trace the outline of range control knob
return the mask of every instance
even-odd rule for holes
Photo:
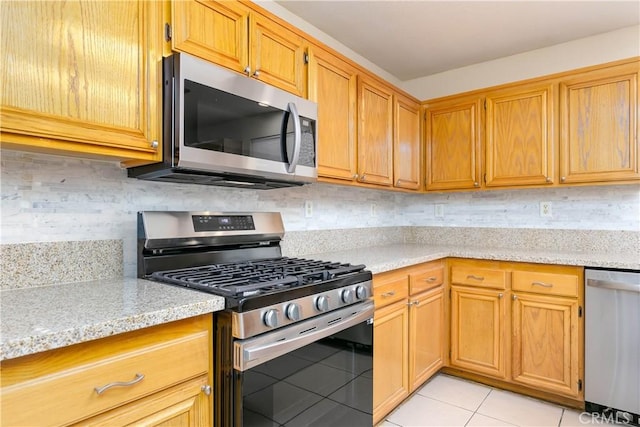
[[[359,285],[356,288],[356,297],[359,301],[360,300],[367,298],[367,289],[365,286]]]
[[[354,296],[353,292],[349,289],[346,289],[341,292],[341,298],[342,302],[346,304],[350,304],[354,302]]]
[[[269,327],[274,328],[278,326],[278,321],[277,310],[273,309],[270,309],[266,311],[266,312],[263,316],[263,321],[265,325]]]
[[[288,305],[287,304],[285,311],[286,316],[289,320],[296,321],[300,320],[300,307],[298,304],[292,303]]]
[[[327,297],[323,295],[316,298],[315,303],[316,309],[321,312],[327,311],[329,307],[329,302]]]

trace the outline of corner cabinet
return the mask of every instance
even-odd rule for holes
[[[313,46],[309,52],[309,99],[318,104],[318,126],[317,130],[318,138],[318,175],[325,177],[352,182],[357,176],[356,139],[356,125],[357,69],[326,50]]]
[[[233,1],[190,0],[171,2],[172,11],[171,24],[171,41],[173,50],[185,52],[228,68],[300,96],[307,96],[307,77],[305,57],[307,43],[305,39],[290,29],[254,10],[243,3]]]
[[[640,169],[638,133],[638,82],[640,74],[638,61],[633,63],[594,70],[564,78],[560,83],[560,122],[561,126],[560,165],[561,183],[566,184],[606,181],[611,182],[640,179]]]
[[[198,427],[212,424],[212,365],[213,355],[212,332],[213,319],[209,314],[45,352],[3,361],[0,393],[1,425],[36,425],[40,426],[67,425],[142,425],[153,426],[174,425]]]
[[[482,102],[478,97],[462,97],[440,102],[426,104],[425,123],[425,171],[426,175],[425,184],[427,190],[473,189],[480,187],[481,165],[481,132],[480,134]]]
[[[374,317],[374,333],[373,412],[374,424],[379,422],[401,402],[439,370],[444,363],[445,343],[444,331],[445,325],[444,298],[443,284],[444,280],[444,268],[441,260],[374,275],[374,298],[376,309]]]
[[[420,189],[421,183],[421,160],[422,156],[420,132],[420,104],[407,97],[396,94],[394,100],[394,110],[393,165],[394,187],[412,190],[416,190]]]
[[[161,129],[159,121],[161,113],[162,3],[142,1],[88,2],[78,1],[60,2],[0,2],[2,49],[0,55],[0,136],[3,147],[15,149],[94,157],[133,163],[150,163],[161,159]]]
[[[471,374],[470,378],[530,395],[577,406],[583,403],[584,319],[582,315],[583,297],[583,267],[457,259],[449,259],[451,291],[451,356],[450,367],[461,376]]]

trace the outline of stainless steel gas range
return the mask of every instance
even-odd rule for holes
[[[214,420],[216,426],[372,426],[372,387],[373,325],[372,274],[362,265],[283,257],[280,244],[285,232],[280,213],[165,212],[147,211],[138,214],[138,275],[143,278],[223,296],[226,309],[215,316]]]

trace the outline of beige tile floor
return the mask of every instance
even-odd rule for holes
[[[545,427],[603,425],[602,420],[594,422],[579,411],[566,408],[550,403],[446,375],[438,374],[387,417],[378,427],[467,426],[526,426]]]

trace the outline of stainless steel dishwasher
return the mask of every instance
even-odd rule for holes
[[[587,267],[585,274],[585,407],[587,412],[601,414],[602,418],[622,424],[638,425],[640,410],[640,271],[595,269]]]

